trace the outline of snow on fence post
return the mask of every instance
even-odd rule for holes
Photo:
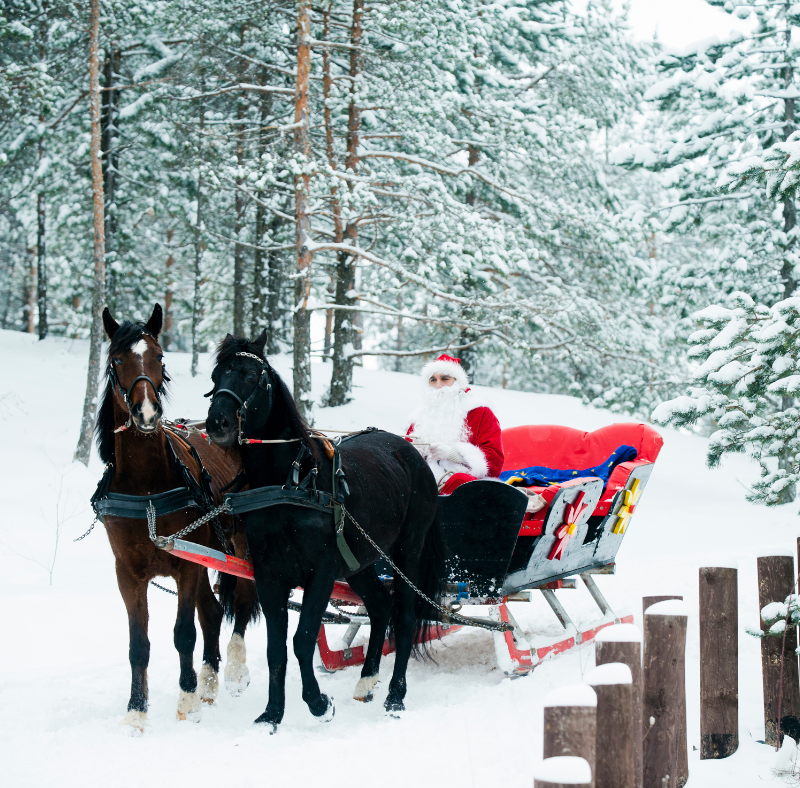
[[[688,766],[688,741],[685,684],[685,661],[681,661],[682,674],[679,683],[682,688],[681,697],[681,708],[679,714],[678,755],[678,767],[676,788],[682,788],[688,780],[689,775]],[[643,614],[650,607],[662,601],[675,600],[683,600],[683,595],[658,595],[643,597]],[[646,736],[648,728],[645,715],[643,730],[643,736]]]
[[[687,616],[685,604],[680,600],[668,600],[653,605],[646,610],[644,620],[643,700],[644,736],[643,759],[643,788],[676,788],[679,784],[681,711],[685,706],[685,655]]]
[[[573,756],[548,757],[534,768],[534,788],[588,788],[592,785],[591,780],[592,770],[589,764],[584,758]]]
[[[591,687],[579,684],[566,686],[552,690],[544,699],[544,735],[543,758],[547,760],[559,757],[571,756],[583,759],[590,765],[590,785],[594,788],[595,759],[596,755],[596,717],[597,695]]]
[[[635,788],[633,710],[632,670],[625,664],[617,662],[604,664],[588,671],[584,678],[585,682],[594,689],[597,696],[597,721],[595,783],[596,788]]]
[[[720,759],[732,755],[738,748],[738,573],[734,567],[717,566],[699,568],[700,693],[701,759]]]
[[[783,603],[792,591],[795,581],[793,551],[770,550],[770,554],[763,554],[757,557],[759,608],[761,630],[765,632],[770,630],[770,624],[764,621],[761,612],[765,606],[771,603]],[[775,747],[778,743],[778,710],[781,679],[781,653],[784,640],[780,637],[761,637],[762,675],[765,731],[765,742]],[[800,679],[796,654],[797,642],[796,629],[792,627],[786,634],[785,651],[783,669],[783,690],[781,699],[781,732],[796,737],[800,731]]]
[[[632,675],[632,710],[633,730],[634,788],[642,788],[642,749],[643,743],[642,698],[641,631],[632,624],[619,624],[605,628],[598,633],[595,639],[595,660],[597,665],[618,662],[628,666]]]

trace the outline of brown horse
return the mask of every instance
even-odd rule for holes
[[[250,683],[243,637],[247,623],[259,614],[254,584],[250,581],[221,578],[221,605],[213,594],[206,569],[157,549],[150,539],[147,520],[105,514],[104,523],[115,558],[118,584],[129,618],[129,653],[132,675],[131,695],[123,722],[142,732],[147,718],[147,670],[149,656],[147,591],[150,580],[163,575],[176,580],[178,594],[174,641],[180,660],[178,719],[200,720],[201,702],[213,703],[217,694],[220,657],[219,639],[224,610],[235,623],[225,674],[227,688],[236,696]],[[125,322],[119,326],[106,307],[102,316],[109,343],[106,391],[97,417],[96,432],[100,458],[108,464],[102,488],[97,488],[102,499],[108,492],[134,496],[152,496],[178,488],[202,488],[203,467],[210,475],[210,491],[206,482],[207,499],[221,504],[220,489],[233,480],[241,469],[239,453],[208,444],[198,437],[182,437],[161,425],[162,400],[168,380],[158,339],[162,324],[162,309],[157,303],[147,323]],[[246,555],[244,534],[236,534],[230,517],[222,516],[216,528],[208,522],[183,538],[220,550],[220,540],[230,531],[239,558]],[[157,517],[156,528],[158,536],[172,535],[201,517],[202,510],[191,507]],[[198,679],[192,663],[196,639],[195,608],[203,635],[203,665]]]

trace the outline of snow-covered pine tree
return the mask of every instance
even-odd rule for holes
[[[747,453],[759,463],[762,474],[747,497],[751,500],[769,505],[785,503],[787,498],[793,499],[800,472],[800,413],[796,407],[782,407],[785,397],[795,397],[800,389],[800,298],[791,297],[769,307],[756,303],[746,292],[731,295],[730,306],[712,305],[696,314],[701,326],[692,336],[690,356],[701,362],[694,375],[697,384],[686,395],[661,403],[653,413],[654,421],[681,426],[691,425],[704,418],[712,418],[716,426],[709,443],[708,460],[710,466],[716,467],[727,453]]]

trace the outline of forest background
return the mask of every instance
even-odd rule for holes
[[[409,372],[440,351],[459,355],[475,383],[576,396],[619,412],[712,431],[711,463],[730,451],[748,451],[761,464],[762,478],[749,495],[767,504],[792,502],[800,475],[800,414],[794,404],[800,381],[796,185],[800,180],[800,142],[794,139],[800,3],[708,1],[746,26],[676,53],[635,39],[616,3],[554,0],[239,0],[89,0],[8,0],[0,11],[0,328],[93,339],[78,459],[88,460],[102,337],[98,311],[107,303],[118,318],[145,318],[156,301],[165,305],[164,349],[200,354],[228,333],[254,335],[266,328],[269,353],[292,353],[295,396],[303,410],[345,404],[352,396],[352,367],[370,358],[391,369]],[[331,385],[320,403],[310,399],[310,357],[331,363]]]

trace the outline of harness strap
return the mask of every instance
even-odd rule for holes
[[[272,486],[260,487],[240,492],[225,494],[223,500],[233,514],[241,514],[278,505],[292,505],[319,511],[329,515],[333,513],[330,494],[322,491],[315,491],[274,485]]]
[[[341,466],[341,459],[340,452],[336,448],[332,465],[332,492],[334,520],[337,548],[351,571],[357,570],[360,565],[346,541],[344,534],[344,524],[343,503],[345,494],[349,493]],[[342,491],[337,490],[337,479],[341,481]]]
[[[93,502],[93,509],[102,523],[104,516],[113,516],[131,519],[147,519],[147,510],[150,505],[154,507],[156,516],[163,516],[192,507],[203,510],[203,506],[197,501],[191,491],[184,487],[149,496],[139,496],[108,492],[100,499]]]

